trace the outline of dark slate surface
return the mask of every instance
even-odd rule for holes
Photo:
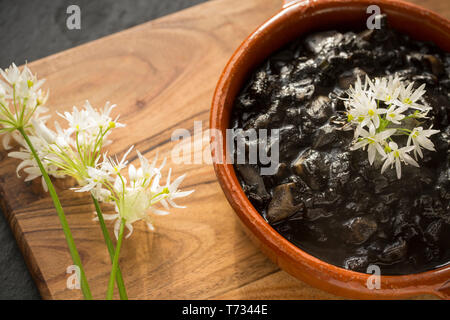
[[[18,65],[29,62],[104,36],[194,5],[208,0],[85,0],[0,0],[0,67],[4,68],[14,62]],[[40,296],[30,275],[4,215],[0,212],[0,299],[40,299]],[[66,26],[67,8],[71,3],[79,6],[81,10],[81,30],[68,30]]]

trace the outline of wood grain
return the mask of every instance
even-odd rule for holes
[[[194,120],[203,121],[203,127],[207,128],[211,97],[221,71],[232,53],[243,39],[261,23],[279,10],[282,0],[215,0],[28,64],[32,70],[47,79],[46,87],[52,89],[49,104],[53,111],[64,111],[89,99],[94,106],[101,106],[108,100],[118,105],[117,111],[128,127],[116,131],[112,137],[115,142],[109,149],[111,153],[121,154],[132,144],[149,158],[157,152],[170,159],[170,153],[176,142],[171,142],[171,134],[177,127],[193,131]],[[131,238],[125,240],[120,262],[131,299],[332,299],[336,297],[311,287],[289,276],[272,263],[248,240],[237,221],[218,184],[211,165],[192,164],[175,166],[175,175],[188,172],[183,188],[197,190],[186,202],[188,209],[174,211],[172,215],[155,218],[156,232],[150,233],[143,224],[139,224]],[[64,237],[51,201],[36,183],[25,183],[14,174],[17,161],[7,158],[5,150],[0,150],[0,192],[2,208],[9,222],[43,298],[48,299],[80,299],[80,291],[66,289],[66,269],[71,263]],[[110,263],[99,226],[92,221],[94,208],[88,196],[74,193],[63,188],[64,182],[59,182],[58,190],[86,270],[87,276],[95,298],[105,298]],[[419,2],[450,19],[450,4],[437,0]]]

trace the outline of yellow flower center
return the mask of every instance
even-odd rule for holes
[[[361,122],[366,118],[363,116],[358,116],[358,121]]]
[[[354,118],[354,116],[350,114],[348,114],[348,122],[351,122]]]
[[[397,158],[399,157],[399,153],[397,149],[394,153],[394,157]]]
[[[409,98],[405,98],[403,102],[407,104],[412,104],[412,102]]]
[[[375,114],[374,110],[373,109],[369,109],[368,113],[370,116],[374,116]]]
[[[32,80],[28,80],[27,82],[28,88],[31,88],[34,84]]]

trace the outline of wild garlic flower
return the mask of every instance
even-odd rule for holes
[[[347,92],[349,99],[344,99],[346,100],[359,101],[363,100],[367,98],[367,94],[369,87],[369,78],[366,76],[364,84],[362,82],[359,76],[357,78],[353,88],[351,85]]]
[[[381,171],[383,174],[386,169],[395,165],[398,179],[401,178],[401,163],[420,166],[408,153],[414,150],[415,157],[423,157],[422,148],[435,152],[434,146],[429,137],[440,131],[429,129],[425,130],[421,127],[412,128],[406,120],[412,117],[416,121],[427,118],[427,114],[432,109],[424,102],[423,97],[426,92],[424,84],[415,89],[413,82],[406,84],[398,76],[392,76],[371,80],[367,76],[363,85],[359,77],[354,86],[347,91],[348,98],[344,99],[347,112],[347,120],[354,125],[355,130],[354,141],[351,150],[363,149],[367,147],[369,163],[373,164],[377,155],[384,161]],[[393,139],[400,135],[408,135],[407,145],[400,148]]]
[[[80,147],[87,148],[80,150],[82,153],[99,151],[101,147],[111,143],[106,139],[111,132],[112,129],[126,126],[118,122],[118,116],[114,120],[111,116],[111,112],[117,105],[111,105],[108,101],[105,105],[102,110],[94,109],[88,101],[86,101],[83,109],[80,110],[74,105],[72,112],[66,112],[63,114],[59,114],[62,118],[66,120],[68,125],[66,132],[69,136],[73,136],[73,139],[78,143]],[[95,153],[98,157],[99,153]]]
[[[386,154],[384,149],[385,142],[388,138],[396,132],[396,129],[390,129],[377,133],[373,127],[369,127],[369,133],[366,129],[361,129],[361,134],[359,140],[351,148],[351,150],[354,150],[368,146],[368,155],[369,163],[372,165],[378,152],[383,158]]]
[[[42,114],[49,110],[43,106],[47,101],[48,97],[48,91],[44,92],[41,87],[45,80],[38,80],[37,76],[32,74],[29,68],[26,65],[21,72],[14,62],[10,67],[4,70],[0,69],[0,135],[4,135],[3,140],[3,145],[5,149],[9,149],[9,144],[12,138],[13,132],[19,129],[27,130],[33,118],[43,120]]]
[[[434,144],[429,138],[432,135],[439,133],[441,131],[431,129],[425,130],[421,127],[415,127],[411,132],[408,137],[407,146],[410,146],[412,142],[414,149],[414,153],[417,160],[417,153],[423,159],[423,154],[421,149],[422,147],[426,149],[431,151],[435,151]]]
[[[401,82],[400,78],[391,76],[383,78],[376,78],[373,82],[366,76],[367,81],[373,93],[373,97],[378,100],[391,104],[397,100],[401,90]]]
[[[179,186],[186,176],[186,174],[182,175],[176,179],[172,183],[170,182],[171,174],[171,169],[170,167],[167,179],[166,184],[162,187],[165,192],[163,194],[160,201],[166,210],[170,210],[169,205],[175,208],[185,208],[187,207],[178,205],[173,201],[176,199],[188,196],[193,192],[193,190],[189,191],[179,191]]]
[[[386,118],[389,122],[390,121],[395,124],[401,124],[401,122],[400,121],[404,119],[406,115],[402,114],[409,108],[406,106],[401,106],[399,107],[393,104],[389,107],[389,108],[386,113]]]
[[[129,231],[126,237],[130,236],[133,230],[132,224],[137,221],[144,220],[150,230],[154,230],[150,212],[159,215],[164,215],[168,214],[170,209],[169,205],[175,208],[184,208],[177,205],[173,200],[178,198],[185,197],[191,194],[194,190],[181,192],[178,188],[186,175],[181,176],[174,181],[170,183],[170,169],[165,186],[159,184],[162,176],[161,171],[166,161],[164,160],[162,166],[156,167],[157,157],[151,163],[137,151],[140,163],[140,167],[136,169],[135,165],[128,165],[128,180],[121,172],[127,163],[125,159],[131,149],[130,149],[119,163],[117,160],[109,158],[105,155],[102,163],[98,164],[96,168],[91,168],[88,170],[93,176],[89,178],[91,182],[76,190],[79,192],[91,191],[95,189],[104,191],[109,197],[109,201],[115,205],[116,214],[108,215],[104,215],[106,220],[116,220],[114,230],[117,239],[121,220],[125,219],[125,224]],[[158,209],[155,205],[160,202],[166,210]]]
[[[357,124],[358,128],[371,127],[378,128],[380,124],[380,115],[384,114],[388,111],[384,108],[379,108],[375,99],[365,91],[357,92],[358,91],[353,91],[348,95],[353,94],[346,102],[347,107],[348,111],[347,116],[348,121]]]
[[[425,84],[423,84],[419,87],[416,89],[413,88],[415,82],[411,82],[407,87],[401,86],[401,91],[400,89],[399,97],[400,103],[404,106],[422,111],[425,111],[431,108],[430,107],[426,106],[422,104],[418,103],[418,101],[426,92],[425,88]]]
[[[149,212],[161,215],[168,214],[169,207],[182,208],[173,201],[187,196],[194,191],[181,192],[178,188],[186,175],[181,176],[174,181],[170,181],[171,169],[165,185],[159,185],[162,177],[161,171],[165,164],[165,159],[159,167],[156,166],[157,158],[151,163],[137,151],[140,164],[139,168],[129,165],[127,157],[134,147],[130,148],[120,160],[105,153],[101,162],[101,148],[108,142],[106,140],[112,129],[125,126],[111,117],[111,112],[115,106],[107,103],[102,110],[96,110],[87,101],[83,109],[79,109],[75,106],[72,111],[60,115],[67,123],[65,130],[55,121],[55,130],[50,129],[43,120],[31,120],[29,137],[32,142],[41,161],[49,175],[58,178],[70,176],[76,179],[79,186],[72,189],[78,192],[90,192],[98,201],[115,204],[117,214],[104,218],[117,219],[115,229],[117,234],[121,219],[124,219],[131,235],[132,225],[135,221],[142,220],[146,221],[149,228],[154,230]],[[17,174],[21,170],[28,174],[26,181],[41,177],[41,173],[38,166],[25,142],[17,138],[22,147],[19,152],[10,152],[9,156],[22,160],[17,169]],[[128,181],[122,172],[128,167]],[[158,209],[155,205],[160,202],[164,210]],[[11,80],[17,75],[10,75]],[[42,182],[45,189],[46,184]]]
[[[419,165],[412,157],[407,154],[415,148],[412,146],[406,146],[398,149],[398,145],[394,142],[390,142],[387,148],[386,148],[388,152],[384,158],[385,160],[381,170],[382,174],[389,166],[391,167],[395,165],[397,177],[399,180],[401,177],[401,163],[405,163],[406,165],[410,164],[414,166],[419,167]]]
[[[33,119],[29,128],[29,135],[41,160],[50,175],[60,178],[70,176],[76,179],[78,183],[82,186],[86,185],[90,176],[86,169],[90,167],[95,167],[101,156],[101,150],[104,145],[108,143],[106,139],[114,128],[125,126],[117,122],[117,118],[113,120],[110,115],[111,111],[115,106],[107,103],[103,109],[99,111],[95,109],[86,101],[84,109],[78,110],[75,106],[72,112],[67,112],[60,116],[67,121],[68,127],[63,130],[58,122],[55,122],[55,130],[50,129],[45,122],[39,119]],[[23,140],[18,139],[19,143],[23,146],[19,154],[14,152],[9,154],[12,157],[18,158],[23,160],[17,170],[24,169],[25,173],[34,172],[36,176],[27,177],[27,179],[33,179],[41,175],[36,161],[32,161],[33,156]],[[96,195],[104,195],[103,192]]]
[[[18,177],[20,177],[19,171],[22,170],[27,174],[25,181],[30,181],[35,179],[41,177],[42,186],[46,192],[48,189],[36,160],[33,156],[29,147],[24,140],[19,137],[15,137],[21,146],[20,150],[7,153],[9,157],[18,159],[22,161],[17,167],[16,172]],[[40,159],[42,164],[48,175],[56,178],[60,178],[64,177],[59,168],[50,161],[50,159],[57,160],[55,157],[49,154],[48,143],[44,138],[37,136],[30,136],[29,138],[33,145]]]

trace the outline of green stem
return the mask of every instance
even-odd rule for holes
[[[123,236],[125,223],[125,219],[121,219],[120,226],[119,235],[116,248],[114,255],[113,261],[112,268],[109,281],[107,295],[107,300],[112,300],[115,281],[117,271],[118,267],[118,263]]]
[[[19,131],[25,140],[31,151],[39,167],[43,177],[48,187],[49,194],[52,198],[53,202],[63,229],[72,259],[74,264],[78,266],[80,271],[80,275],[81,289],[85,299],[92,300],[92,295],[90,291],[84,270],[82,266],[81,260],[77,250],[69,227],[61,204],[55,190],[53,185],[46,171],[43,166],[41,161],[28,136],[22,127],[17,129]]]
[[[115,249],[107,229],[99,203],[97,199],[92,195],[91,195],[95,206],[99,222],[101,227],[105,242],[107,246],[111,261],[113,263]],[[123,280],[121,271],[119,265],[118,268],[116,278],[117,284],[119,291],[119,293],[121,300],[128,300],[127,294]]]
[[[411,130],[404,128],[397,128],[397,130],[405,131],[405,132],[409,133],[413,132]]]

